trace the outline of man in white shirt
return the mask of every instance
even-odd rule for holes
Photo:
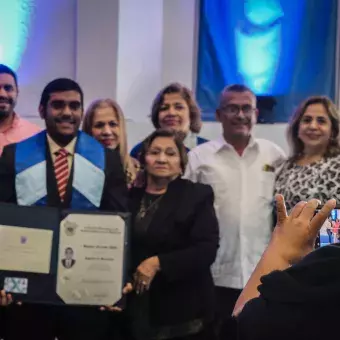
[[[256,96],[250,89],[242,85],[231,85],[223,90],[219,105],[216,111],[216,118],[222,125],[224,135],[217,139],[198,146],[189,153],[189,162],[184,177],[193,181],[212,185],[215,196],[215,208],[219,222],[220,230],[220,248],[215,262],[212,268],[216,289],[216,315],[218,319],[227,318],[231,315],[235,303],[242,289],[248,280],[270,239],[272,224],[274,174],[275,168],[285,157],[283,150],[273,143],[267,140],[252,138],[252,131],[257,119]]]

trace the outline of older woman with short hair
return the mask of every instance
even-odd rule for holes
[[[140,156],[141,163],[145,170],[145,186],[141,188],[132,188],[130,192],[132,219],[132,233],[131,252],[134,293],[130,294],[127,310],[132,319],[132,328],[138,340],[143,339],[213,340],[214,336],[211,325],[214,311],[214,285],[210,268],[215,259],[219,240],[218,225],[214,209],[214,196],[211,186],[193,182],[180,178],[186,167],[187,157],[185,148],[181,140],[175,132],[168,130],[155,130],[143,144]]]

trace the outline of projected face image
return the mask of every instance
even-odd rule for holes
[[[280,20],[284,14],[279,0],[249,0],[244,2],[244,18],[235,31],[236,48],[237,58],[239,62],[239,71],[248,86],[257,92],[262,93],[269,92],[276,77],[276,71],[279,65],[281,48],[281,24]]]
[[[23,54],[24,53],[30,32],[32,17],[35,1],[33,0],[17,0],[13,1],[0,1],[0,11],[2,19],[0,21],[0,32],[6,32],[5,34],[1,34],[0,41],[0,62],[7,65],[16,71],[20,65]]]

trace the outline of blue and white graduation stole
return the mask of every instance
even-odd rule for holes
[[[94,210],[99,209],[102,197],[105,179],[105,151],[101,144],[94,139],[79,130],[78,134],[73,163],[73,179],[72,190],[71,209],[79,209]],[[15,183],[18,205],[28,206],[37,205],[39,206],[47,204],[47,189],[46,152],[48,151],[46,131],[43,131],[38,134],[17,144],[15,156],[15,168],[16,174]]]

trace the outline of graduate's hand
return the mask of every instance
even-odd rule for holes
[[[130,282],[128,283],[127,283],[123,289],[123,295],[126,295],[133,291],[133,286]]]
[[[1,290],[0,293],[0,306],[7,306],[13,303],[13,299],[11,294],[6,293],[5,290]],[[22,302],[16,302],[17,305],[22,305]]]
[[[100,307],[100,311],[104,311],[117,312],[122,312],[122,308],[115,306],[111,306],[107,305],[109,306],[104,306]]]
[[[122,308],[117,306],[103,306],[99,308],[101,309],[99,310],[103,311],[120,312],[122,311]],[[123,289],[123,295],[125,295],[133,291],[133,287],[131,283],[127,283]]]

